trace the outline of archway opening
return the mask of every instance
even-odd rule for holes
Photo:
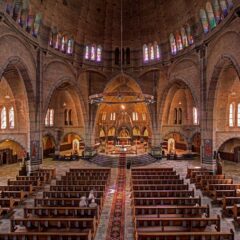
[[[43,146],[43,158],[53,158],[55,153],[55,141],[53,136],[49,135],[47,135],[43,136],[42,144]]]
[[[132,79],[117,77],[105,91],[105,97],[104,99],[105,103],[99,105],[96,119],[95,130],[95,141],[99,148],[98,147],[99,152],[107,154],[117,154],[124,151],[129,154],[143,154],[147,152],[149,148],[151,140],[151,120],[147,104],[144,102],[139,102],[139,99],[142,94],[141,90]]]
[[[17,163],[18,161],[22,161],[26,154],[26,152],[24,148],[18,143],[14,141],[6,139],[0,142],[0,165],[3,165]]]
[[[84,147],[84,143],[82,138],[78,134],[72,133],[67,133],[63,138],[60,144],[60,156],[63,157],[72,157],[70,156],[75,155],[82,156],[83,155]]]
[[[220,147],[218,151],[220,153],[220,157],[224,160],[227,160],[235,162],[240,162],[240,138],[233,138],[224,142]]]
[[[192,138],[192,152],[200,154],[201,144],[201,137],[200,133],[195,133],[193,137]]]
[[[186,152],[187,148],[187,143],[185,139],[180,133],[174,132],[172,133],[170,133],[165,136],[163,144],[163,150],[168,154],[176,154],[180,155]]]

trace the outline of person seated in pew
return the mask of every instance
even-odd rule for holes
[[[79,203],[79,207],[87,207],[87,203],[86,198],[85,196],[82,196]]]
[[[90,202],[89,207],[93,208],[97,207],[97,202],[96,204],[95,199],[94,197],[91,201],[91,204]]]
[[[94,190],[91,190],[88,197],[88,200],[90,203],[93,198],[95,200]]]

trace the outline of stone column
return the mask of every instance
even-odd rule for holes
[[[212,119],[208,119],[209,113],[208,115],[207,96],[207,46],[204,45],[203,44],[199,50],[200,64],[200,118],[201,140],[201,149],[200,153],[202,166],[212,170],[215,172],[216,168],[216,166],[215,162],[213,158],[213,134]]]
[[[43,82],[42,77],[42,52],[39,48],[36,51],[36,87],[35,106],[34,119],[31,119],[30,122],[31,129],[30,130],[30,155],[31,171],[33,171],[39,169],[40,165],[42,162],[42,154],[43,156],[42,149],[42,125],[41,121],[42,117],[42,86]]]

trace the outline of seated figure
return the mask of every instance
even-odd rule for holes
[[[91,201],[91,204],[90,202],[89,207],[93,208],[97,207],[97,202],[96,204],[94,197]]]
[[[90,203],[93,198],[95,201],[94,190],[91,190],[88,197],[88,201],[89,199]]]
[[[86,198],[85,196],[82,196],[80,200],[79,205],[81,207],[87,207],[87,203]]]

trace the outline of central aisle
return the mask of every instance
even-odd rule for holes
[[[118,174],[116,183],[116,187],[113,201],[111,211],[109,225],[108,227],[106,240],[123,240],[124,238],[125,217],[125,198],[126,178],[126,155],[124,154],[120,154],[118,164]]]

